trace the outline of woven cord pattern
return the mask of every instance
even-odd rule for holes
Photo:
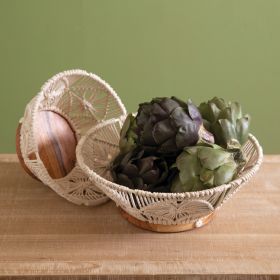
[[[260,167],[262,161],[263,155],[262,149],[254,135],[250,135],[246,144],[244,145],[243,150],[248,160],[246,165],[236,179],[228,184],[223,185],[210,189],[196,192],[176,193],[155,193],[139,190],[133,190],[117,184],[113,182],[110,173],[110,164],[113,158],[118,154],[119,150],[118,146],[120,131],[122,124],[122,120],[118,119],[113,119],[99,124],[88,132],[81,140],[77,148],[77,158],[80,165],[83,170],[98,187],[119,206],[131,215],[140,220],[155,224],[174,225],[196,221],[218,209],[235,193],[250,180]]]
[[[61,196],[76,204],[93,205],[97,205],[108,200],[106,196],[84,172],[77,163],[70,173],[64,177],[59,179],[55,179],[51,178],[39,156],[35,135],[36,135],[35,121],[37,112],[44,110],[50,110],[59,114],[67,120],[73,129],[78,140],[85,135],[88,130],[103,121],[124,116],[126,111],[124,106],[112,87],[96,75],[82,70],[70,70],[58,74],[53,77],[44,84],[40,91],[30,102],[27,106],[22,120],[20,144],[22,154],[25,163],[32,173]],[[31,154],[36,156],[29,158]]]

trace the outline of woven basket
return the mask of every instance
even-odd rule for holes
[[[82,169],[97,186],[121,208],[123,216],[131,222],[141,227],[155,231],[168,232],[173,232],[182,231],[202,226],[210,221],[215,210],[220,208],[223,203],[227,200],[246,183],[249,181],[259,168],[261,164],[263,156],[262,149],[256,138],[252,134],[244,146],[243,150],[248,158],[248,161],[244,169],[237,179],[227,184],[203,191],[179,193],[155,193],[139,190],[133,190],[121,185],[112,182],[110,170],[110,164],[113,158],[118,154],[119,150],[118,146],[120,131],[123,122],[119,119],[115,119],[101,123],[92,129],[82,138],[77,147],[77,159]]]
[[[94,182],[89,180],[87,175],[83,171],[76,162],[75,166],[65,177],[57,179],[53,179],[47,171],[40,157],[35,135],[36,135],[35,122],[37,112],[42,111],[51,111],[58,114],[68,121],[74,132],[77,142],[91,128],[98,124],[101,121],[120,117],[125,115],[126,111],[124,106],[115,92],[108,84],[96,75],[87,72],[82,70],[71,70],[57,74],[45,83],[38,94],[33,98],[27,106],[23,117],[20,122],[21,123],[20,134],[20,151],[25,165],[37,178],[50,187],[61,196],[76,204],[95,205],[105,202],[108,198],[96,186]],[[33,155],[31,159],[29,155]]]

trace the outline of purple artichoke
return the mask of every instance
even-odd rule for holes
[[[114,181],[119,184],[126,186],[132,189],[139,189],[147,191],[155,191],[159,190],[164,191],[165,188],[167,192],[167,186],[164,185],[166,179],[168,175],[168,168],[167,164],[165,160],[156,156],[145,155],[145,151],[138,148],[124,154],[119,154],[113,163],[112,168],[112,173]]]
[[[205,141],[211,143],[215,142],[214,141],[213,135],[204,128],[201,115],[197,107],[190,101],[186,103],[174,97],[168,98],[154,98],[151,102],[140,104],[136,119],[138,138],[138,144],[148,151],[155,151],[162,154],[167,154],[181,151],[185,147],[196,145],[200,141]]]

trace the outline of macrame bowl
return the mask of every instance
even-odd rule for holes
[[[243,150],[248,158],[248,161],[245,167],[235,180],[227,184],[203,191],[180,193],[155,193],[139,190],[133,190],[113,182],[110,171],[110,164],[119,151],[118,145],[122,124],[122,120],[117,119],[104,122],[89,130],[87,134],[82,138],[77,147],[77,159],[83,171],[87,174],[91,181],[95,184],[109,197],[119,206],[123,217],[132,223],[140,227],[154,231],[161,232],[178,232],[196,228],[208,223],[212,218],[215,211],[238,190],[249,181],[259,168],[261,164],[263,155],[262,150],[256,138],[252,134],[244,146]]]
[[[120,118],[126,115],[126,111],[124,106],[115,92],[108,84],[96,75],[82,70],[71,70],[57,74],[45,83],[38,94],[29,103],[26,108],[18,130],[18,143],[17,148],[19,157],[26,171],[50,187],[61,196],[76,204],[93,205],[97,205],[108,200],[106,196],[96,185],[93,181],[89,180],[88,175],[82,170],[77,162],[75,153],[76,145],[80,138],[86,134],[88,130],[102,121],[114,118]],[[50,124],[50,131],[53,126],[57,125],[56,131],[62,133],[60,136],[62,139],[61,143],[56,143],[53,152],[55,159],[63,157],[62,150],[67,158],[67,147],[60,147],[65,143],[69,143],[63,140],[64,136],[60,126],[60,122],[68,123],[75,136],[71,144],[73,147],[73,165],[70,171],[61,178],[54,178],[48,170],[47,161],[43,159],[39,149],[38,136],[44,128],[44,123],[38,124],[36,123],[42,112],[49,112],[56,118]],[[48,154],[49,147],[43,147]],[[43,137],[47,137],[48,130]],[[55,141],[55,134],[51,139]],[[70,136],[65,135],[66,138]]]

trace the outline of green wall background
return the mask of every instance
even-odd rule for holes
[[[0,153],[15,152],[14,136],[18,120],[22,115],[26,104],[39,90],[42,84],[53,75],[65,69],[79,68],[94,72],[102,77],[116,89],[129,111],[136,111],[138,103],[156,96],[167,96],[176,95],[185,99],[190,97],[197,103],[217,95],[227,99],[240,101],[245,111],[252,115],[252,132],[260,139],[266,153],[280,153],[279,113],[280,93],[280,0],[173,0],[110,0],[75,0],[0,0]]]

